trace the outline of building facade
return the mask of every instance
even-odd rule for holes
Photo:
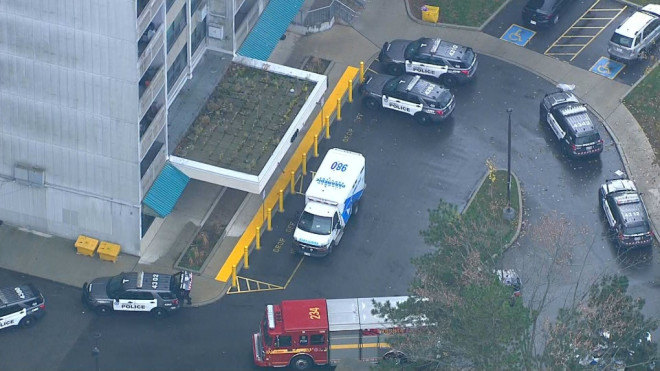
[[[206,50],[210,49],[234,54],[258,18],[269,0],[0,0],[0,220],[12,225],[48,234],[74,239],[81,234],[120,244],[124,253],[140,255],[140,241],[146,229],[142,222],[152,210],[142,205],[144,198],[166,163],[169,151],[167,137],[168,109],[194,71],[196,65]]]

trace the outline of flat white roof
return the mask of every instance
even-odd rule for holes
[[[322,198],[339,203],[344,202],[348,197],[351,190],[360,173],[365,166],[365,159],[362,154],[345,150],[335,148],[328,151],[306,192],[306,196]]]

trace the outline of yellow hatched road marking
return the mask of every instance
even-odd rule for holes
[[[584,17],[587,13],[598,8],[594,8],[599,4],[600,0],[595,3],[579,18],[552,44],[548,47],[544,53],[546,55],[558,55],[554,53],[550,53],[551,49],[556,46],[557,42],[562,38],[566,36],[569,37],[577,37],[575,36],[571,36],[566,34],[572,29],[580,29],[593,28],[600,29],[595,35],[591,36],[585,36],[591,38],[581,49],[574,53],[561,55],[573,55],[569,61],[573,61],[577,56],[580,53],[606,28],[610,25],[612,21],[618,17],[628,6],[625,6],[617,11],[616,15],[609,19],[609,21],[602,27],[585,27],[575,26],[578,22],[584,19],[589,20],[590,19]]]
[[[272,284],[262,281],[245,277],[237,276],[237,280],[238,282],[236,287],[230,286],[226,294],[238,294],[256,292],[273,291],[278,290],[282,290],[286,289],[288,285],[291,281],[293,277],[301,265],[305,257],[301,257],[301,258],[291,275],[289,277],[287,281],[283,286]]]

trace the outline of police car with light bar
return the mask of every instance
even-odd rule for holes
[[[546,94],[540,104],[540,119],[548,125],[559,142],[561,147],[564,152],[573,157],[581,157],[593,155],[599,155],[603,150],[603,141],[590,117],[587,108],[577,98],[571,91],[564,90],[553,93]]]
[[[182,283],[178,281],[182,275],[175,275],[155,273],[135,272],[129,272],[110,277],[104,277],[95,279],[83,285],[82,302],[100,314],[106,314],[112,311],[123,311],[150,312],[157,318],[161,318],[172,312],[176,311],[180,306],[178,295]]]
[[[14,326],[31,327],[37,319],[41,318],[45,313],[45,300],[42,294],[32,284],[26,284],[4,288],[0,288],[0,329],[6,328]]]
[[[412,116],[421,124],[427,124],[433,121],[439,121],[447,119],[452,113],[455,107],[454,96],[448,89],[424,79],[417,75],[405,74],[397,77],[383,74],[369,74],[360,88],[364,104],[369,108],[381,107],[405,113]]]
[[[653,242],[653,233],[650,226],[649,219],[645,206],[639,193],[633,181],[625,178],[607,180],[599,189],[599,201],[610,231],[615,234],[618,246],[622,248],[627,248],[645,246],[650,246]]]
[[[412,73],[437,78],[444,86],[453,87],[459,83],[469,81],[474,75],[478,65],[476,53],[470,48],[437,38],[421,38],[417,40],[394,40],[384,44],[379,55],[379,61],[384,64],[389,74],[398,76],[404,73]]]

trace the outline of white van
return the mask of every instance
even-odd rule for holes
[[[636,12],[622,23],[615,31],[608,45],[608,49],[611,59],[628,62],[637,60],[647,58],[652,48],[660,37],[660,5],[656,4],[648,4]]]
[[[305,194],[305,207],[294,232],[294,247],[297,252],[309,256],[321,257],[328,255],[339,242],[344,232],[344,228],[350,217],[358,212],[359,202],[365,188],[365,159],[363,154],[335,148],[328,151]]]

